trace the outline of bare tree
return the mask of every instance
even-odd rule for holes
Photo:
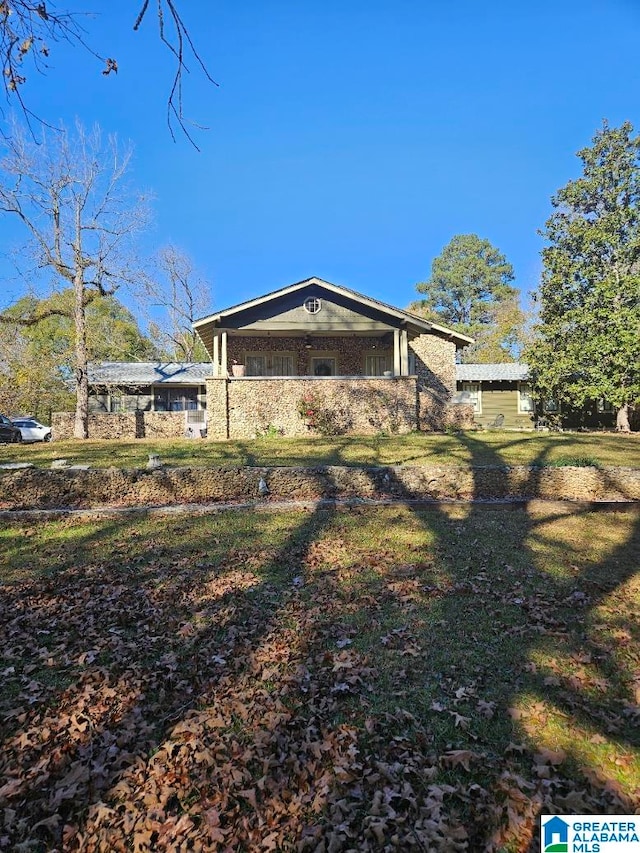
[[[0,63],[5,93],[9,99],[15,98],[27,119],[34,115],[23,98],[23,87],[27,80],[26,65],[30,64],[37,72],[44,73],[48,70],[48,58],[54,44],[63,40],[81,48],[105,65],[102,72],[106,76],[119,71],[117,58],[102,55],[93,48],[87,40],[87,35],[80,22],[81,13],[70,9],[60,9],[48,0],[0,0]],[[153,7],[156,12],[159,38],[175,60],[175,70],[167,102],[167,124],[174,139],[174,120],[193,144],[193,140],[186,128],[182,97],[183,73],[188,70],[186,60],[190,55],[210,83],[218,85],[211,77],[192,39],[175,0],[157,0]],[[132,28],[137,31],[149,15],[149,0],[137,0],[132,7]]]
[[[133,237],[147,223],[148,209],[144,197],[128,193],[124,183],[131,156],[130,149],[121,150],[114,136],[103,142],[99,127],[87,132],[79,124],[71,134],[63,128],[47,136],[38,145],[17,125],[5,143],[5,155],[0,164],[0,211],[21,222],[29,237],[38,267],[51,275],[53,290],[71,286],[73,290],[71,313],[74,325],[76,406],[74,435],[79,438],[88,437],[88,397],[86,308],[94,300],[114,293],[121,284],[135,281],[137,271],[131,262]],[[4,312],[0,317],[3,322],[34,325],[50,315],[70,316],[62,303],[25,300],[27,307],[17,318],[15,311]]]
[[[194,320],[203,315],[210,309],[211,298],[209,285],[199,274],[190,258],[181,250],[172,245],[159,250],[156,260],[157,273],[146,277],[143,286],[138,292],[144,296],[143,309],[147,315],[151,332],[160,348],[170,353],[175,360],[190,362],[208,359],[206,351],[192,327]],[[159,323],[153,316],[158,309],[165,315],[165,323]]]

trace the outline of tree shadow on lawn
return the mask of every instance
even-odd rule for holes
[[[309,513],[291,531],[273,517],[273,544],[265,546],[265,536],[253,536],[247,520],[258,524],[265,519],[243,515],[231,537],[230,553],[209,557],[211,540],[224,539],[225,518],[205,517],[197,524],[174,520],[175,540],[168,548],[164,535],[136,547],[129,521],[93,526],[91,534],[73,540],[83,555],[110,542],[110,552],[81,565],[58,570],[53,575],[2,589],[5,692],[2,703],[2,773],[0,803],[7,808],[2,847],[34,841],[35,849],[77,849],[89,835],[101,836],[106,849],[118,849],[137,833],[142,849],[179,849],[169,837],[181,820],[181,831],[219,832],[213,824],[203,831],[201,810],[195,822],[184,818],[200,787],[217,788],[218,779],[211,767],[225,766],[224,796],[232,812],[243,812],[247,804],[240,794],[251,783],[251,773],[233,766],[248,711],[242,709],[251,695],[251,716],[260,720],[281,701],[270,700],[268,668],[289,652],[269,636],[297,589],[299,568],[308,549],[332,515],[324,511]],[[187,722],[202,715],[201,738],[221,730],[225,737],[216,737],[216,752],[193,750],[197,727]],[[185,749],[193,766],[179,773]],[[301,672],[291,678],[292,690],[307,677]],[[295,619],[288,630],[291,648],[295,645]],[[135,799],[147,785],[148,803]],[[192,533],[187,548],[177,538]],[[253,695],[256,680],[264,696]]]
[[[426,606],[407,596],[406,585],[396,583],[395,590],[405,592],[391,608],[384,628],[386,641],[403,645],[412,667],[402,666],[403,708],[419,720],[423,737],[432,737],[443,787],[452,823],[458,822],[458,850],[536,850],[537,815],[541,812],[629,813],[639,808],[640,757],[636,751],[640,741],[633,723],[638,714],[631,655],[625,655],[624,647],[638,634],[632,605],[616,614],[618,623],[607,631],[601,607],[617,607],[606,601],[637,573],[640,548],[640,513],[634,512],[627,541],[605,545],[606,556],[590,557],[591,526],[603,532],[602,516],[584,511],[570,516],[577,540],[555,541],[554,525],[567,517],[549,512],[498,510],[474,504],[457,515],[441,508],[413,512],[416,519],[434,538],[444,571],[438,578],[427,561],[410,579],[427,592]],[[438,833],[430,836],[418,809],[414,805],[402,814],[420,836],[422,849],[440,849]],[[366,592],[376,602],[385,594],[385,582],[377,578]],[[388,674],[381,686],[389,695],[398,681]],[[356,617],[362,629],[373,621],[366,611]],[[397,788],[388,814],[402,803],[401,789]],[[476,440],[467,435],[461,439],[475,456]],[[533,465],[529,479],[533,488],[540,469]],[[387,821],[389,843],[398,821]],[[460,771],[468,771],[468,784],[460,783]],[[446,774],[457,767],[457,785]],[[504,464],[496,452],[492,465]],[[408,618],[406,600],[413,611],[413,620]],[[535,461],[540,468],[546,461],[542,455]],[[482,443],[481,452],[485,460],[488,446]],[[414,775],[412,787],[419,788],[419,778]]]
[[[619,643],[588,625],[601,602],[631,577],[640,539],[637,520],[629,539],[595,562],[585,551],[559,559],[552,513],[537,515],[472,506],[463,509],[315,511],[295,521],[249,514],[141,523],[111,522],[73,540],[82,555],[100,546],[100,558],[34,583],[6,590],[5,667],[25,664],[16,674],[18,693],[3,705],[18,712],[4,717],[5,835],[11,844],[39,838],[42,849],[80,849],[92,842],[106,849],[174,850],[198,840],[207,849],[383,849],[390,844],[415,850],[531,850],[534,817],[539,810],[632,811],[632,796],[622,768],[607,765],[603,776],[569,732],[588,727],[597,755],[605,755],[614,741],[624,754],[632,742],[624,707],[631,681],[617,655],[633,627],[632,614],[618,613]],[[147,539],[156,523],[168,529]],[[64,681],[47,683],[47,671]]]

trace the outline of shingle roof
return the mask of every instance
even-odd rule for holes
[[[153,385],[167,383],[195,385],[204,383],[205,379],[212,375],[212,363],[130,362],[102,362],[88,364],[88,379],[90,385]]]
[[[497,363],[493,364],[456,364],[456,381],[526,381],[529,376],[529,372],[528,365],[520,363]]]

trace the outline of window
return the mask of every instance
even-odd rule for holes
[[[384,372],[390,369],[388,356],[384,354],[375,353],[377,354],[367,354],[365,360],[365,375],[370,376],[383,376]]]
[[[468,402],[473,406],[475,414],[482,414],[482,400],[480,383],[470,383],[466,382],[462,384],[462,390],[463,394],[468,394]]]
[[[597,400],[597,412],[602,414],[603,413],[613,413],[614,409],[611,403],[606,400],[601,398]]]
[[[246,372],[246,376],[265,376],[266,374],[265,355],[247,355],[245,360]]]
[[[154,400],[154,405],[155,411],[174,411],[196,410],[198,407],[197,392],[197,388],[171,388],[167,389],[156,389]]]
[[[287,354],[274,354],[271,358],[271,371],[270,375],[275,376],[290,376],[295,375],[294,366],[294,359],[293,355]]]
[[[290,352],[266,352],[262,353],[245,353],[246,376],[292,376],[296,375],[296,358],[294,353]]]
[[[310,314],[316,314],[321,310],[322,304],[320,299],[315,297],[310,297],[304,301],[303,306],[305,310]]]
[[[336,358],[332,357],[313,357],[311,360],[311,375],[320,377],[323,376],[336,376]]]
[[[523,414],[529,414],[534,412],[534,404],[530,385],[527,383],[519,383],[518,390],[518,413]]]
[[[554,399],[550,398],[543,401],[543,410],[548,413],[555,413],[559,412],[559,403]]]

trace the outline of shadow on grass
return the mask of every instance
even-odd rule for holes
[[[634,673],[619,662],[619,651],[637,632],[632,609],[619,614],[614,636],[598,630],[598,608],[637,572],[640,549],[640,513],[634,513],[629,538],[593,562],[567,541],[564,574],[545,566],[545,536],[553,538],[553,515],[542,511],[537,517],[524,510],[505,511],[472,504],[456,518],[445,507],[413,512],[420,525],[435,538],[434,546],[446,565],[445,577],[433,578],[431,566],[421,575],[437,596],[436,616],[422,636],[429,649],[427,666],[415,662],[402,673],[406,685],[413,685],[407,710],[415,714],[417,704],[426,733],[431,725],[445,757],[462,750],[472,771],[474,758],[482,767],[468,779],[482,792],[474,801],[467,784],[449,792],[453,801],[452,812],[466,815],[464,830],[470,850],[518,849],[538,850],[536,819],[540,812],[628,813],[637,810],[637,783],[640,778],[639,737],[634,722],[639,711],[634,699]],[[487,461],[488,445],[468,434],[459,436],[473,459],[496,466],[505,465],[497,446]],[[547,462],[548,449],[538,455],[529,475],[529,493],[535,494],[540,472]],[[378,579],[367,589],[367,595],[379,601],[386,584]],[[401,597],[387,627],[404,622]],[[614,761],[624,764],[627,753],[629,771],[623,783]],[[394,491],[409,500],[417,497],[396,481]],[[586,510],[571,514],[574,521],[589,514]],[[563,550],[553,543],[555,563]],[[357,618],[362,626],[369,620],[365,613]],[[404,816],[419,821],[418,810]],[[490,820],[488,802],[494,803]]]
[[[633,811],[632,793],[614,766],[594,766],[611,743],[624,755],[637,743],[631,723],[631,675],[619,651],[634,631],[633,614],[620,610],[614,633],[598,634],[598,607],[637,570],[640,519],[635,519],[625,543],[613,543],[604,558],[592,559],[576,514],[576,539],[558,543],[552,513],[507,512],[472,505],[456,508],[318,511],[294,518],[253,514],[89,525],[59,524],[62,546],[33,531],[33,549],[22,538],[28,526],[18,526],[3,551],[19,571],[55,561],[55,572],[3,589],[3,761],[0,805],[12,811],[3,828],[11,845],[30,840],[72,851],[90,839],[110,850],[131,842],[143,850],[175,850],[197,838],[208,849],[259,849],[268,842],[276,849],[383,849],[397,838],[402,850],[533,850],[535,816],[540,810]],[[486,462],[486,446],[472,436],[461,436],[465,452]],[[594,740],[592,754],[582,752],[581,728]],[[496,448],[491,463],[505,464]]]

